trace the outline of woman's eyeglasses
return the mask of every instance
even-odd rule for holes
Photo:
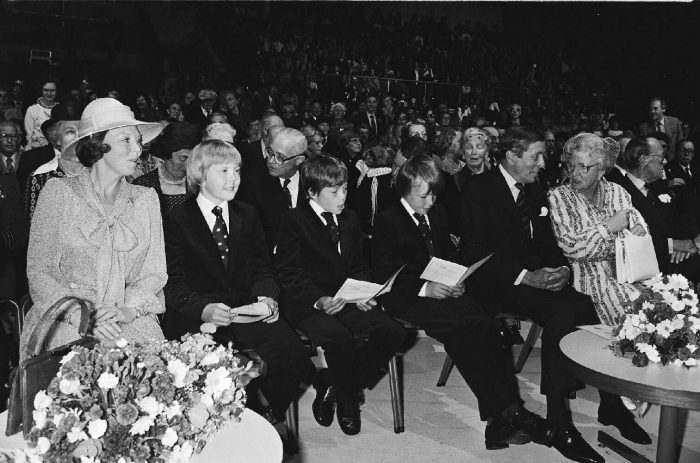
[[[597,166],[601,164],[600,163],[596,163],[596,164],[589,165],[583,164],[567,164],[566,168],[569,174],[572,174],[578,170],[583,174],[586,175],[590,172],[592,168]]]

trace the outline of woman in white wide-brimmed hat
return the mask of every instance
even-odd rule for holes
[[[28,338],[44,312],[63,296],[73,296],[90,301],[95,307],[92,335],[104,343],[111,343],[120,338],[138,342],[163,338],[157,316],[165,310],[162,289],[167,279],[161,220],[158,197],[153,189],[129,184],[124,178],[134,173],[143,144],[155,138],[162,129],[161,124],[141,122],[135,119],[130,109],[114,99],[102,98],[94,101],[86,107],[81,117],[76,140],[63,150],[62,156],[70,160],[79,160],[87,169],[76,177],[50,179],[40,194],[32,222],[27,264],[30,293],[34,305],[28,312],[21,342],[21,355],[25,357]],[[52,331],[53,335],[47,344],[48,349],[77,339],[80,314],[76,306]]]

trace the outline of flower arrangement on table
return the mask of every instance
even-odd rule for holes
[[[697,365],[700,358],[700,320],[697,294],[683,275],[658,275],[639,284],[640,295],[627,309],[620,322],[613,330],[613,340],[611,348],[616,356],[622,356],[629,352],[633,354],[632,360],[634,365],[641,367],[647,366],[649,362],[689,367]]]
[[[209,334],[187,334],[179,341],[163,341],[134,346],[121,339],[115,347],[96,346],[92,349],[76,347],[62,359],[60,371],[45,391],[41,391],[35,396],[33,417],[35,423],[27,438],[27,449],[20,453],[18,461],[42,462],[93,463],[187,462],[193,454],[200,452],[211,437],[231,419],[238,420],[245,407],[246,395],[244,388],[256,374],[252,361],[242,360],[232,348],[218,345]]]

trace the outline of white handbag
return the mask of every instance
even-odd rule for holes
[[[651,236],[648,232],[643,236],[635,236],[625,229],[624,236],[615,240],[616,264],[617,281],[621,283],[632,283],[650,278],[660,273]]]

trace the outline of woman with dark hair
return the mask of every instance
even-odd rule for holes
[[[55,80],[47,79],[42,82],[41,87],[41,94],[36,103],[27,109],[24,119],[24,126],[26,134],[27,144],[26,148],[31,149],[47,145],[48,143],[41,129],[41,125],[51,117],[51,110],[57,103],[57,86]]]
[[[27,314],[21,341],[21,357],[26,357],[29,338],[44,313],[63,297],[71,296],[86,300],[96,309],[90,333],[103,343],[112,344],[120,337],[137,343],[163,338],[157,317],[165,308],[162,290],[167,280],[163,235],[157,195],[152,189],[131,185],[125,179],[135,171],[142,144],[155,138],[162,129],[161,125],[137,121],[128,107],[111,98],[102,98],[90,103],[84,110],[78,128],[78,138],[63,150],[62,157],[77,158],[87,169],[76,177],[48,180],[40,196],[33,218],[28,249],[27,270],[30,292],[34,305]],[[52,330],[53,335],[44,346],[48,349],[79,339],[80,310],[76,304]]]
[[[192,150],[201,140],[201,131],[198,126],[184,121],[170,123],[153,143],[151,149],[151,154],[163,160],[162,164],[157,168],[135,179],[132,184],[154,188],[158,194],[161,210],[163,214],[173,207],[184,202],[188,197],[186,181],[186,166],[187,160]]]
[[[157,122],[163,119],[162,116],[158,110],[152,108],[149,102],[149,97],[144,93],[138,95],[135,101],[135,108],[134,113],[136,118],[143,121],[148,122]]]

